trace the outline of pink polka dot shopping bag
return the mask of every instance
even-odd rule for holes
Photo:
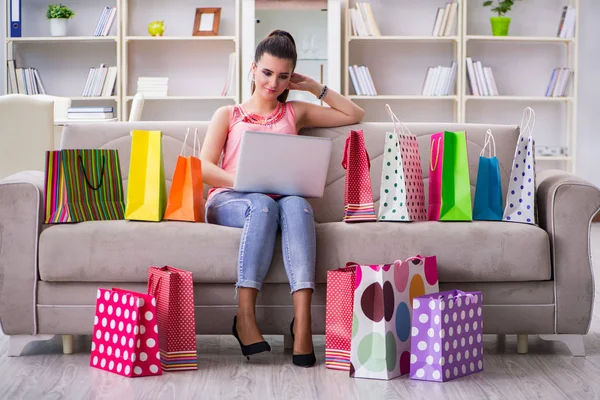
[[[193,283],[191,272],[168,266],[163,267],[150,267],[148,273],[148,292],[155,294],[157,306],[158,340],[160,349],[162,370],[166,371],[197,370],[196,328],[195,323]]]
[[[156,299],[151,295],[114,288],[112,290],[102,289],[97,290],[96,315],[95,313],[90,366],[127,377],[162,375],[161,363],[158,342],[158,332],[156,316]]]
[[[481,292],[466,292],[455,290],[420,296],[413,299],[413,306],[411,340],[410,379],[444,382],[478,372],[483,371],[483,301]]]
[[[364,143],[363,130],[356,131],[351,130],[346,140],[342,164],[343,167],[346,171],[345,183],[344,212],[345,210],[344,222],[376,221],[377,219],[374,209],[372,190],[370,176],[370,160]]]
[[[356,267],[356,272],[351,337],[350,376],[357,378],[366,378],[388,380],[410,372],[411,345],[410,336],[411,328],[412,300],[416,297],[439,291],[437,263],[435,256],[426,257],[416,256],[403,261],[399,260],[392,264],[376,265],[360,265]]]

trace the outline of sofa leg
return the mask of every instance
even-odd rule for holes
[[[573,356],[580,357],[585,357],[585,350],[583,338],[583,335],[571,334],[542,334],[538,336],[543,340],[552,341],[560,341],[564,343],[569,349]]]
[[[528,351],[528,335],[526,334],[518,334],[517,337],[517,353],[520,354],[526,354]]]
[[[9,341],[8,356],[12,357],[16,357],[20,356],[22,352],[27,345],[32,342],[41,341],[45,341],[53,339],[55,335],[9,335]]]
[[[64,334],[62,336],[63,354],[71,354],[73,353],[74,341],[74,335]]]
[[[293,349],[293,344],[294,342],[291,335],[289,334],[284,334],[284,349],[287,350]]]

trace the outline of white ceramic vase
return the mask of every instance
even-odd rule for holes
[[[67,36],[67,27],[68,19],[66,18],[54,18],[49,20],[50,22],[50,32],[51,36]]]

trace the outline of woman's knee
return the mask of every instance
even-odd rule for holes
[[[254,212],[263,213],[268,215],[272,215],[276,217],[278,214],[279,208],[276,201],[272,198],[266,195],[257,193],[249,195],[249,199],[251,203],[250,212]]]
[[[313,214],[313,210],[309,202],[304,198],[297,196],[289,196],[280,200],[279,204],[281,212],[294,212],[301,211],[312,216]]]

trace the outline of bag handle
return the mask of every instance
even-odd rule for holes
[[[193,156],[197,158],[199,158],[201,145],[200,142],[198,132],[198,128],[195,128],[194,135],[194,150]]]
[[[526,107],[523,112],[523,114],[520,126],[521,127],[520,136],[524,136],[524,132],[528,131],[528,136],[532,136],[535,123],[535,114],[534,110],[530,107]]]
[[[412,135],[411,131],[406,126],[405,124],[401,122],[393,112],[389,104],[385,105],[387,111],[389,115],[392,120],[394,127],[394,132],[408,135]]]
[[[348,169],[348,150],[350,142],[350,134],[346,139],[344,150],[343,158],[341,164],[344,169]],[[369,155],[365,147],[365,152],[368,164],[369,169],[371,168],[370,159]],[[353,132],[355,131],[350,131]]]
[[[495,140],[492,134],[492,133],[491,129],[488,129],[486,133],[486,137],[484,145],[480,153],[480,156],[484,156],[485,149],[488,148],[488,152],[489,156],[488,158],[496,157],[496,149]]]
[[[182,147],[180,154],[180,156],[184,157],[185,149],[187,144],[187,140],[190,132],[190,128],[188,127],[185,135]]]
[[[104,172],[106,160],[106,158],[103,154],[102,159],[102,165],[100,175],[99,182],[97,186],[92,185],[87,175],[83,162],[82,158],[80,154],[78,154],[78,158],[79,166],[86,182],[89,187],[93,190],[95,191],[99,190],[103,183]]]
[[[151,275],[149,282],[149,286],[148,293],[146,294],[152,295],[158,302],[157,293],[156,294],[157,289],[160,285],[160,283],[163,277],[159,277],[157,281],[156,286],[154,286],[154,290],[151,290],[153,281],[154,281],[154,275]]]
[[[430,153],[430,170],[434,172],[437,168],[439,161],[439,156],[441,144],[442,137],[440,136],[438,140],[437,153],[436,152],[435,163],[435,167],[432,163],[433,159],[432,154],[433,156],[433,147],[435,142],[435,138],[432,142],[431,140]]]

